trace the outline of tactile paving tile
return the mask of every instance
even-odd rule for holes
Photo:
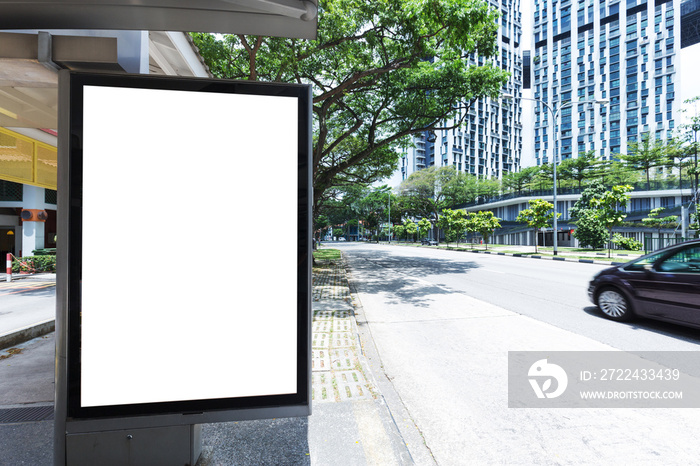
[[[328,319],[321,320],[314,320],[312,323],[312,332],[331,332],[333,328],[332,320]]]
[[[313,320],[314,322],[321,321],[326,321],[330,322],[333,320],[334,316],[334,311],[327,310],[324,310],[320,311],[314,311],[313,314]]]
[[[312,371],[329,371],[332,369],[331,356],[329,349],[312,349]]]
[[[345,317],[341,318],[337,317],[333,319],[332,328],[334,332],[348,332],[352,331],[352,323],[349,317]]]
[[[357,399],[369,399],[373,397],[367,381],[363,373],[357,370],[349,370],[345,371],[338,371],[333,373],[340,400]]]
[[[355,369],[358,364],[358,360],[354,348],[349,347],[347,348],[332,348],[330,351],[330,358],[331,368],[336,371],[343,370],[348,370]]]
[[[329,349],[331,345],[331,333],[325,332],[312,332],[312,348],[316,349],[319,348]]]
[[[332,377],[332,373],[328,371],[316,372],[312,373],[312,400],[315,402],[336,402],[336,395],[333,388]]]
[[[355,338],[353,333],[347,332],[333,332],[331,335],[332,340],[331,341],[331,346],[336,348],[349,347],[353,347],[355,344]]]

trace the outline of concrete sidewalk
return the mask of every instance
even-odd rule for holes
[[[360,344],[352,299],[348,286],[345,270],[341,264],[328,263],[314,269],[313,279],[312,388],[313,393],[312,414],[309,418],[293,418],[208,424],[202,425],[202,454],[198,463],[202,466],[217,465],[407,465],[413,461],[370,372]],[[54,345],[54,334],[50,333],[0,352],[0,453],[0,464],[52,465],[53,455]]]

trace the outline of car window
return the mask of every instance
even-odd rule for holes
[[[646,257],[643,257],[631,263],[624,267],[624,270],[629,271],[645,271],[644,266],[648,264],[653,264],[665,253],[655,253],[657,254],[652,254]]]
[[[693,247],[684,249],[674,254],[658,264],[656,268],[658,271],[665,272],[688,273],[700,274],[700,246]]]

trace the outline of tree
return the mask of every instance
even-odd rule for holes
[[[604,224],[596,216],[595,209],[591,204],[591,199],[598,197],[602,197],[606,190],[604,186],[598,181],[593,181],[582,193],[580,198],[570,210],[569,214],[576,226],[573,235],[582,247],[591,247],[597,249],[603,248],[607,237],[607,230]]]
[[[331,224],[327,216],[325,215],[318,215],[314,222],[316,229],[317,229],[314,236],[320,241],[323,237],[324,230],[328,228]]]
[[[572,220],[577,220],[582,216],[584,211],[595,209],[591,204],[591,199],[598,197],[601,198],[606,191],[604,185],[597,181],[593,181],[582,193],[578,200],[570,210],[569,215]]]
[[[474,229],[481,234],[486,249],[488,249],[488,241],[490,237],[496,229],[501,227],[500,218],[494,216],[493,212],[489,211],[479,211],[473,218]]]
[[[339,0],[323,0],[319,2],[318,38],[310,41],[260,36],[193,34],[193,39],[213,74],[222,78],[313,84],[314,139],[313,148],[314,205],[318,204],[327,189],[356,182],[365,184],[382,177],[395,168],[398,157],[397,148],[407,144],[410,135],[437,129],[448,129],[461,125],[473,102],[483,96],[497,97],[508,78],[508,73],[493,65],[491,59],[497,52],[498,12],[486,3],[469,0],[417,0],[409,2],[398,0],[355,2]],[[467,58],[475,52],[483,65],[470,65]],[[458,114],[463,116],[452,126],[444,124]]]
[[[414,172],[400,185],[399,189],[407,204],[411,205],[411,210],[415,216],[426,217],[434,219],[435,223],[439,226],[440,213],[446,208],[451,208],[464,202],[464,193],[460,188],[462,184],[461,179],[466,175],[457,171],[453,166],[438,167],[433,166]]]
[[[422,238],[427,237],[428,233],[432,228],[432,224],[428,219],[424,218],[417,223],[418,233],[420,238]]]
[[[608,237],[608,232],[605,226],[600,220],[593,209],[586,209],[581,211],[575,223],[576,227],[572,235],[578,240],[580,247],[591,247],[595,249],[599,249],[603,248]]]
[[[539,167],[526,167],[528,168],[523,168],[518,172],[511,172],[504,175],[502,181],[503,187],[507,190],[513,191],[517,194],[522,194],[523,190],[529,187],[530,184],[539,170]]]
[[[639,181],[639,176],[635,170],[631,169],[624,163],[616,160],[599,160],[593,170],[596,177],[600,177],[600,181],[603,185],[608,186],[632,183]]]
[[[534,230],[535,246],[535,252],[537,252],[538,234],[539,229],[547,227],[550,225],[554,218],[553,204],[542,199],[534,199],[529,202],[529,208],[522,210],[516,219],[517,222],[526,223]],[[562,215],[559,212],[557,216]]]
[[[586,153],[582,153],[576,158],[567,159],[562,161],[559,166],[559,171],[562,179],[568,179],[577,182],[579,190],[581,188],[584,180],[592,176],[592,171],[596,164],[595,151],[590,151]]]
[[[395,225],[394,228],[394,232],[396,236],[397,239],[403,239],[407,240],[407,234],[406,227],[403,225]]]
[[[650,190],[650,172],[652,168],[660,167],[668,164],[664,142],[651,138],[648,134],[644,134],[641,141],[628,143],[628,155],[620,154],[619,157],[628,167],[637,170],[641,170],[645,172],[646,178],[647,190]]]
[[[595,208],[596,216],[605,226],[609,232],[608,257],[611,257],[611,246],[613,235],[613,228],[623,222],[627,215],[619,208],[626,204],[630,197],[627,193],[633,189],[631,185],[619,185],[613,186],[611,190],[605,192],[599,199],[598,197],[591,199],[591,205]]]
[[[656,228],[658,232],[658,238],[661,239],[661,229],[667,227],[674,225],[678,220],[678,216],[670,216],[660,217],[660,214],[666,209],[662,207],[651,209],[648,217],[642,219],[642,223],[649,228]]]
[[[445,233],[446,242],[456,242],[459,246],[459,241],[465,234],[467,226],[466,211],[460,210],[444,209],[438,225]]]
[[[387,221],[389,204],[390,188],[385,186],[374,189],[368,192],[362,197],[355,202],[355,204],[359,217],[370,231],[374,231],[378,241],[379,239],[381,223]]]
[[[418,230],[418,226],[411,220],[406,220],[404,223],[404,227],[406,231],[407,238],[405,239],[408,239],[408,235],[411,235],[412,240],[415,240],[415,235]]]

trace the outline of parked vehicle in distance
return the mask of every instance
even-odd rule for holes
[[[425,239],[421,239],[421,245],[436,245],[438,244],[436,240],[432,239],[424,238]]]
[[[660,320],[700,328],[700,240],[691,240],[656,251],[622,265],[605,269],[594,276],[589,285],[588,292],[590,298],[608,318],[618,321],[628,321],[636,316]]]

